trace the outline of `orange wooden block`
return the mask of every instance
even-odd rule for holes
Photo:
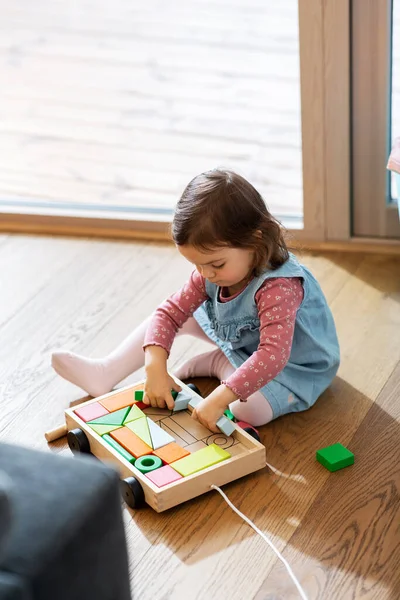
[[[190,452],[186,450],[174,442],[172,442],[156,450],[152,451],[155,455],[162,459],[165,463],[169,464],[186,456],[190,454]]]
[[[111,412],[121,409],[134,404],[134,390],[126,390],[126,391],[112,395],[103,399],[99,401],[101,405]]]
[[[153,450],[149,446],[127,427],[122,427],[110,432],[110,436],[116,440],[126,450],[132,455],[136,458],[140,458],[142,456],[152,454]]]

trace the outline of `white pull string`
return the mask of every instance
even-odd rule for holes
[[[232,503],[223,491],[217,486],[213,484],[210,488],[217,490],[221,495],[234,512],[239,516],[263,538],[272,549],[278,557],[283,563],[286,568],[298,591],[300,595],[303,600],[308,600],[306,595],[304,591],[296,577],[293,572],[289,564],[279,551],[274,545],[260,529],[245,515],[238,510]]]

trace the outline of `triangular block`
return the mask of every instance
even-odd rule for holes
[[[188,407],[189,402],[192,400],[192,396],[190,395],[185,391],[181,391],[176,397],[173,412],[177,412],[182,410],[186,410]]]
[[[139,418],[144,418],[146,415],[140,409],[135,403],[130,409],[124,421],[124,425],[135,420]]]
[[[147,418],[140,418],[124,425],[128,428],[138,436],[142,440],[149,446],[152,448],[152,442],[149,429],[148,420]]]
[[[152,447],[156,450],[170,443],[175,441],[173,437],[169,435],[169,434],[150,419],[148,419],[148,425],[150,433],[152,443]]]
[[[112,431],[119,428],[121,426],[119,425],[105,425],[101,424],[87,423],[98,435],[102,436],[106,434],[108,434]]]
[[[122,426],[126,417],[129,412],[131,407],[126,407],[121,409],[100,417],[89,422],[89,424],[113,425],[117,425]]]

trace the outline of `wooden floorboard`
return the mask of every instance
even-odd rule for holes
[[[399,596],[399,545],[400,475],[399,471],[400,315],[400,259],[358,254],[301,254],[301,258],[319,280],[335,315],[341,346],[342,364],[335,382],[312,409],[304,413],[289,415],[260,429],[267,452],[268,468],[224,487],[231,500],[270,537],[289,561],[311,600],[396,600]],[[93,357],[105,354],[150,313],[161,300],[180,286],[191,270],[171,245],[11,235],[0,237],[0,338],[0,436],[2,440],[70,455],[64,439],[48,448],[42,433],[63,421],[63,409],[82,396],[82,391],[57,377],[50,367],[50,353],[61,346]],[[292,582],[265,542],[230,510],[218,494],[213,492],[159,515],[149,508],[133,513],[124,507],[134,597],[142,600],[219,598],[223,600],[297,598]],[[315,461],[315,450],[338,440],[355,452],[356,465],[332,475]],[[171,370],[180,360],[209,348],[207,343],[180,338],[174,346],[170,363]],[[199,383],[205,391],[214,383],[204,380]],[[130,376],[125,382],[136,381],[140,373]],[[156,572],[148,567],[157,564]]]

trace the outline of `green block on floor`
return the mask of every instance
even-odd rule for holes
[[[124,421],[125,426],[128,423],[133,421],[139,418],[142,418],[146,416],[143,411],[134,404],[130,409]]]
[[[142,390],[135,390],[134,395],[135,402],[136,401],[142,401],[144,396],[144,391]]]
[[[227,451],[215,444],[210,444],[210,445],[170,464],[172,468],[184,477],[200,471],[229,458],[231,456]]]
[[[122,426],[125,419],[130,410],[130,406],[123,408],[100,417],[89,422],[88,424],[109,425],[117,425]]]
[[[224,415],[229,419],[233,421],[235,421],[235,418],[233,414],[230,410],[231,409],[227,409],[224,411]]]
[[[133,464],[135,463],[135,458],[128,452],[117,442],[110,436],[107,434],[103,436],[103,440],[104,440],[111,446],[124,458],[130,463]]]
[[[351,465],[354,464],[354,454],[351,452],[340,443],[337,443],[317,451],[316,456],[317,461],[330,471],[333,472]]]
[[[107,425],[91,423],[87,423],[98,435],[102,436],[109,433],[114,430],[120,428],[120,425]]]

